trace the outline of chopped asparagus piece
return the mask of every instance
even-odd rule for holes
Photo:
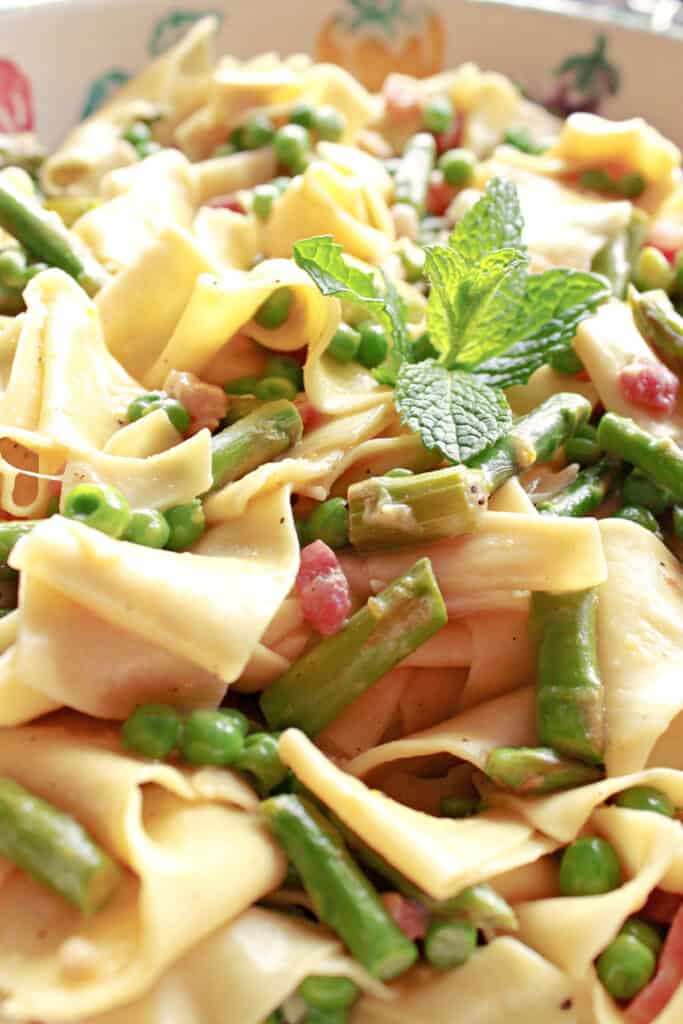
[[[617,465],[610,458],[603,458],[599,462],[580,471],[574,481],[562,491],[536,507],[541,514],[578,517],[587,514],[601,504],[608,495],[617,477]]]
[[[293,403],[283,399],[262,405],[212,437],[212,455],[213,491],[239,478],[260,465],[275,458],[301,439],[303,431],[301,417]]]
[[[396,925],[384,907],[377,893],[351,857],[340,834],[314,805],[304,798],[283,794],[261,803],[261,811],[269,827],[298,871],[318,917],[340,936],[355,957],[373,976],[386,980],[396,977],[410,967],[418,957],[417,948]]]
[[[77,821],[30,792],[10,778],[0,776],[0,853],[23,870],[54,890],[86,914],[96,911],[109,899],[121,878],[120,868],[94,841]]]
[[[683,318],[676,310],[666,292],[660,289],[640,293],[633,287],[629,287],[628,300],[638,329],[648,343],[677,359],[683,359]]]
[[[351,486],[348,491],[349,513],[349,535],[352,543],[360,549],[413,543],[471,532],[480,523],[487,506],[487,499],[481,474],[460,465],[413,476],[384,476],[362,481]]]
[[[284,675],[267,689],[261,698],[261,707],[271,730],[294,725],[310,735],[316,735],[361,694],[442,627],[447,622],[447,612],[429,560],[423,557],[402,576],[377,595],[370,598],[339,632],[324,639],[292,665]]]
[[[599,780],[602,776],[602,771],[597,767],[563,758],[548,748],[531,748],[497,747],[490,753],[486,766],[486,772],[490,779],[497,785],[524,795],[541,795],[559,790],[571,788]]]
[[[683,451],[670,437],[657,437],[640,428],[635,421],[608,412],[603,416],[598,429],[598,440],[601,446],[611,454],[635,465],[661,487],[671,492],[674,502],[683,502]]]

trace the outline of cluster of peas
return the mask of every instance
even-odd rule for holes
[[[224,385],[224,389],[229,396],[251,396],[259,402],[275,401],[281,399],[293,400],[303,388],[303,372],[301,367],[295,360],[282,356],[270,357],[264,368],[263,376],[259,377],[252,375],[232,379]]]
[[[630,471],[621,484],[620,491],[622,505],[612,516],[633,522],[654,533],[660,539],[664,538],[658,518],[671,511],[671,526],[674,537],[683,538],[683,506],[674,504],[673,495],[649,478],[640,470],[635,468]],[[579,427],[573,437],[565,441],[564,452],[568,463],[576,462],[583,466],[593,465],[605,455],[598,442],[596,428],[588,423]]]
[[[655,971],[662,940],[661,934],[653,925],[635,916],[626,922],[617,936],[605,949],[597,960],[596,968],[601,983],[616,1000],[630,1000],[649,982]],[[560,891],[563,896],[573,897],[592,896],[612,891],[621,885],[622,877],[621,867],[616,852],[610,843],[600,837],[584,836],[567,846],[561,858],[559,878]],[[658,813],[673,818],[676,812],[667,795],[654,787],[634,786],[617,795],[613,801],[616,806],[632,810]]]
[[[665,255],[656,246],[646,245],[640,251],[634,270],[634,279],[639,290],[644,291],[661,289],[674,299],[680,310],[680,304],[683,297],[683,249],[678,251],[673,266]]]
[[[624,198],[633,199],[641,195],[647,185],[645,179],[639,172],[627,172],[615,178],[606,170],[602,168],[592,168],[584,171],[579,175],[578,182],[581,187],[604,194]]]
[[[72,488],[66,496],[63,511],[65,517],[73,519],[112,537],[151,548],[181,551],[189,547],[201,537],[205,528],[205,517],[200,499],[171,508],[162,513],[155,509],[142,509],[132,510],[126,498],[117,488],[104,484],[82,483]]]
[[[278,755],[278,740],[276,735],[260,731],[251,732],[250,722],[242,712],[234,709],[196,710],[184,716],[173,706],[160,704],[146,704],[138,707],[122,725],[122,739],[125,747],[138,755],[157,760],[167,759],[178,750],[185,761],[193,765],[228,767],[247,774],[255,785],[261,796],[265,796],[286,779],[287,772]]]

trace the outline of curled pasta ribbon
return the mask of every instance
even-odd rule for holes
[[[214,63],[213,42],[218,26],[216,18],[208,17],[195,24],[181,41],[120,89],[114,98],[73,130],[58,149],[46,160],[42,170],[42,182],[48,192],[57,191],[73,195],[91,196],[97,192],[103,177],[111,170],[136,163],[138,158],[132,146],[122,138],[122,133],[133,120],[161,114],[161,119],[156,128],[160,141],[169,144],[176,124],[185,118],[204,101],[207,95]]]

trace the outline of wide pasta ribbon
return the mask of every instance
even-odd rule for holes
[[[120,136],[134,119],[162,113],[156,129],[162,141],[169,143],[176,123],[185,118],[206,99],[214,62],[213,42],[218,26],[216,18],[206,17],[195,24],[182,40],[121,88],[113,99],[74,129],[58,149],[46,159],[42,172],[42,181],[48,190],[88,196],[97,193],[102,176],[115,168],[135,163],[138,158],[134,148]]]
[[[189,707],[217,706],[228,684],[239,676],[253,653],[267,625],[292,586],[298,566],[298,549],[286,487],[253,502],[248,519],[227,522],[208,531],[191,553],[160,551],[116,540],[73,521],[54,516],[40,525],[13,550],[12,561],[22,572],[19,625],[13,665],[19,679],[53,700],[101,717],[125,718],[136,705],[153,699]]]
[[[0,770],[75,817],[129,870],[110,903],[89,919],[81,915],[48,889],[18,870],[10,874],[0,889],[0,973],[3,995],[0,1011],[15,1019],[40,1019],[47,1022],[81,1020],[141,996],[172,963],[217,928],[226,924],[282,881],[285,860],[252,812],[256,794],[238,777],[208,769],[181,772],[172,766],[143,761],[121,754],[112,730],[70,714],[33,727],[1,731]]]

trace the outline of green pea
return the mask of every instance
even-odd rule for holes
[[[165,547],[170,537],[170,527],[163,515],[155,509],[140,509],[133,512],[128,525],[123,535],[123,539],[143,546],[160,549]]]
[[[302,982],[297,993],[308,1005],[321,1010],[331,1010],[346,1009],[352,1005],[358,996],[359,990],[356,984],[350,979],[338,976],[334,977],[315,975],[311,975]]]
[[[144,121],[138,120],[132,122],[124,132],[122,137],[136,148],[152,140],[152,134],[150,126]]]
[[[136,148],[140,158],[144,159],[157,153],[160,152],[163,147],[153,140],[148,142],[139,144]]]
[[[656,959],[651,949],[630,935],[619,935],[602,953],[597,962],[597,974],[602,984],[616,1000],[630,1000],[652,979],[656,965]]]
[[[455,114],[453,104],[449,96],[445,94],[440,94],[432,97],[426,101],[423,110],[423,123],[426,130],[431,133],[440,134],[450,131],[454,124]]]
[[[280,165],[295,174],[300,173],[305,167],[309,157],[311,145],[308,129],[300,125],[291,123],[277,130],[274,139],[274,147],[277,160]]]
[[[572,376],[580,372],[584,369],[584,365],[572,348],[568,348],[551,355],[548,361],[552,369],[563,375]]]
[[[578,839],[565,848],[561,859],[559,880],[561,895],[570,897],[594,895],[612,891],[621,884],[621,867],[613,846],[601,837],[586,836]]]
[[[300,1024],[347,1024],[348,1020],[348,1015],[347,1011],[343,1009],[331,1010],[324,1010],[312,1007],[309,1007]]]
[[[313,130],[321,140],[337,142],[342,138],[346,128],[347,120],[343,113],[332,106],[323,106],[314,111],[313,126]]]
[[[442,817],[459,818],[464,818],[472,816],[477,813],[480,808],[481,802],[479,797],[475,795],[459,796],[453,796],[441,798],[440,809]]]
[[[245,738],[248,734],[250,729],[250,724],[246,715],[237,709],[233,708],[220,708],[219,712],[230,720],[240,731]]]
[[[64,504],[63,515],[115,538],[119,538],[124,534],[131,517],[131,509],[124,495],[117,489],[105,484],[96,484],[82,483],[73,487],[66,497]]]
[[[476,167],[476,157],[471,151],[463,148],[454,148],[443,153],[438,162],[438,167],[442,172],[447,183],[454,187],[462,187],[467,185],[472,181]]]
[[[38,260],[37,262],[31,263],[27,266],[25,274],[25,283],[27,283],[40,273],[51,268],[48,264]]]
[[[538,155],[544,152],[547,147],[536,143],[526,127],[520,126],[520,127],[509,129],[506,133],[503,140],[505,144],[512,146],[529,155]]]
[[[264,1024],[282,1024],[283,1019],[282,1015],[278,1009],[272,1012],[264,1022]]]
[[[631,787],[621,792],[615,797],[614,802],[617,806],[639,811],[648,811],[660,814],[671,818],[675,817],[675,807],[667,795],[654,787],[642,785]]]
[[[358,361],[368,369],[372,369],[380,365],[387,357],[389,345],[384,329],[377,323],[370,321],[366,321],[360,325],[360,343],[357,355]]]
[[[427,359],[438,358],[439,353],[432,344],[429,332],[425,332],[413,342],[412,351],[412,361],[417,362],[421,362]]]
[[[457,919],[449,920],[436,920],[431,921],[424,939],[424,950],[427,961],[433,966],[440,970],[447,970],[464,964],[475,950],[477,943],[477,929],[469,921]]]
[[[294,294],[291,288],[285,286],[275,290],[256,312],[253,320],[260,326],[267,329],[276,329],[282,326],[289,318],[294,298]]]
[[[160,704],[148,704],[137,707],[124,723],[122,727],[122,741],[126,748],[142,756],[158,760],[166,758],[173,752],[179,739],[181,730],[181,720],[177,711],[171,706]]]
[[[621,929],[619,934],[630,935],[649,948],[656,958],[658,956],[663,944],[661,935],[657,929],[647,922],[637,917],[632,917],[625,922]]]
[[[636,262],[635,277],[640,289],[647,290],[662,289],[667,292],[672,288],[675,276],[675,271],[664,254],[658,249],[653,246],[645,246],[641,251]]]
[[[672,514],[672,525],[674,536],[677,538],[683,538],[683,505],[675,505]]]
[[[163,408],[173,426],[181,433],[185,433],[189,426],[190,418],[184,406],[177,400],[172,398],[162,391],[152,391],[139,396],[130,403],[127,410],[127,417],[129,422],[133,422],[158,409]]]
[[[349,544],[348,527],[348,510],[346,502],[343,498],[337,497],[323,502],[315,508],[308,518],[308,534],[311,541],[319,539],[333,549],[343,548]]]
[[[673,503],[673,495],[653,481],[638,469],[634,469],[626,478],[621,489],[622,498],[625,505],[645,506],[655,515],[662,515]]]
[[[192,712],[185,721],[180,743],[180,748],[184,758],[192,764],[226,766],[232,765],[241,754],[245,741],[241,729],[227,716],[218,711],[198,710]]]
[[[0,280],[9,288],[23,289],[27,281],[27,257],[25,251],[19,246],[8,246],[0,251]]]
[[[283,377],[289,379],[295,386],[297,391],[303,390],[303,370],[299,363],[293,359],[283,356],[277,356],[269,359],[265,367],[264,376],[269,377]]]
[[[598,461],[602,453],[600,446],[594,441],[580,437],[574,437],[569,439],[565,442],[564,449],[565,457],[569,463],[577,462],[583,465],[590,465]]]
[[[383,475],[388,477],[395,478],[403,478],[414,475],[412,471],[406,468],[402,467],[396,467],[391,469]]]
[[[241,125],[234,128],[231,132],[228,139],[228,143],[236,153],[244,150],[243,139],[243,134],[244,126]]]
[[[312,104],[305,102],[299,102],[293,108],[289,119],[290,123],[303,127],[309,130],[313,128],[316,114],[315,108]]]
[[[578,183],[580,187],[604,193],[614,193],[616,190],[616,185],[613,178],[604,170],[599,168],[584,170],[579,176]]]
[[[241,137],[241,144],[243,149],[247,150],[251,150],[263,147],[271,143],[275,134],[275,129],[273,123],[267,115],[261,114],[255,114],[242,126]]]
[[[189,503],[176,506],[167,510],[164,515],[170,529],[170,535],[166,547],[174,551],[181,551],[191,546],[201,537],[205,529],[205,517],[201,501],[198,498]]]
[[[225,383],[223,387],[224,391],[228,394],[235,395],[254,395],[260,378],[253,376],[243,376],[245,377],[235,378]]]
[[[651,511],[647,508],[643,506],[633,505],[625,505],[614,514],[614,518],[624,519],[637,524],[653,533],[661,539],[663,535],[657,520]]]
[[[272,401],[280,399],[284,399],[293,400],[297,394],[297,387],[289,378],[283,377],[267,377],[259,381],[256,387],[256,397],[262,401]]]
[[[341,363],[348,363],[352,361],[356,358],[360,342],[360,333],[348,324],[342,321],[336,331],[325,353]]]
[[[257,790],[262,797],[266,796],[287,777],[288,770],[279,757],[277,738],[273,734],[258,732],[247,737],[243,749],[235,763],[235,767],[253,777]]]
[[[646,187],[646,180],[639,172],[632,172],[626,173],[619,178],[616,184],[616,188],[619,194],[627,198],[637,198],[643,193]]]
[[[264,184],[255,187],[253,191],[252,204],[252,211],[259,220],[266,221],[270,215],[274,201],[281,195],[276,186],[272,184]]]

